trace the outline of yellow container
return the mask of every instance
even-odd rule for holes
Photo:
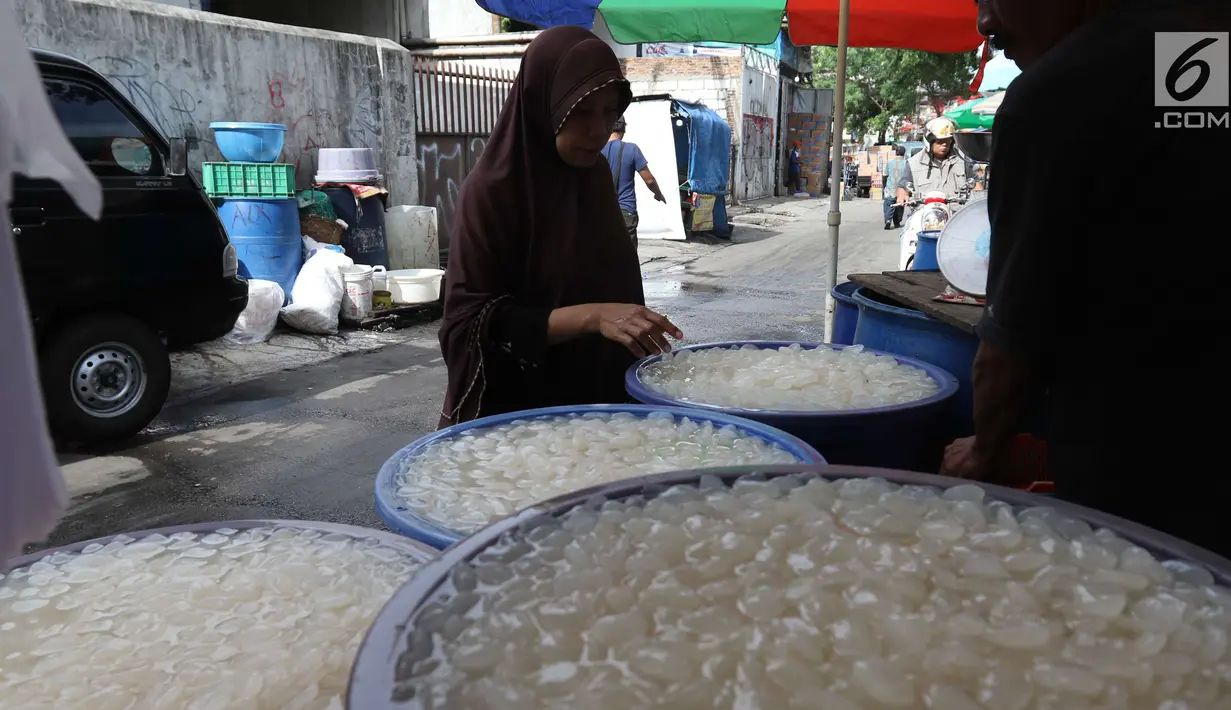
[[[373,291],[372,295],[373,299],[373,306],[376,311],[390,309],[392,306],[392,299],[390,291]]]

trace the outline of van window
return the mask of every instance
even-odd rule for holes
[[[53,109],[61,123],[65,133],[86,163],[99,177],[143,176],[161,172],[154,143],[135,126],[132,122],[105,94],[86,84],[58,79],[44,79],[44,86]]]

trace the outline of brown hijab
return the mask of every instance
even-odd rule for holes
[[[592,334],[547,349],[547,360],[538,367],[509,367],[491,345],[491,318],[510,308],[540,314],[537,337],[546,342],[545,312],[564,306],[604,302],[644,304],[637,252],[625,230],[607,161],[599,157],[590,168],[572,168],[559,157],[554,137],[578,102],[597,89],[615,83],[621,88],[621,114],[631,100],[631,90],[610,47],[580,27],[563,26],[544,31],[529,45],[511,91],[479,161],[460,189],[452,234],[440,343],[449,373],[442,425],[527,407],[623,400],[621,371],[634,359],[623,347]]]

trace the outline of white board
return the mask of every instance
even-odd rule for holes
[[[637,144],[646,158],[649,169],[657,181],[667,203],[658,202],[639,176],[633,177],[639,218],[638,239],[652,239],[685,240],[686,236],[679,201],[675,144],[671,121],[669,100],[632,102],[624,114],[627,124],[625,140]]]

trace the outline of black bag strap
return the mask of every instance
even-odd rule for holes
[[[612,172],[613,182],[618,190],[619,189],[618,182],[620,174],[622,171],[622,157],[626,143],[621,139],[617,157],[612,168]]]

